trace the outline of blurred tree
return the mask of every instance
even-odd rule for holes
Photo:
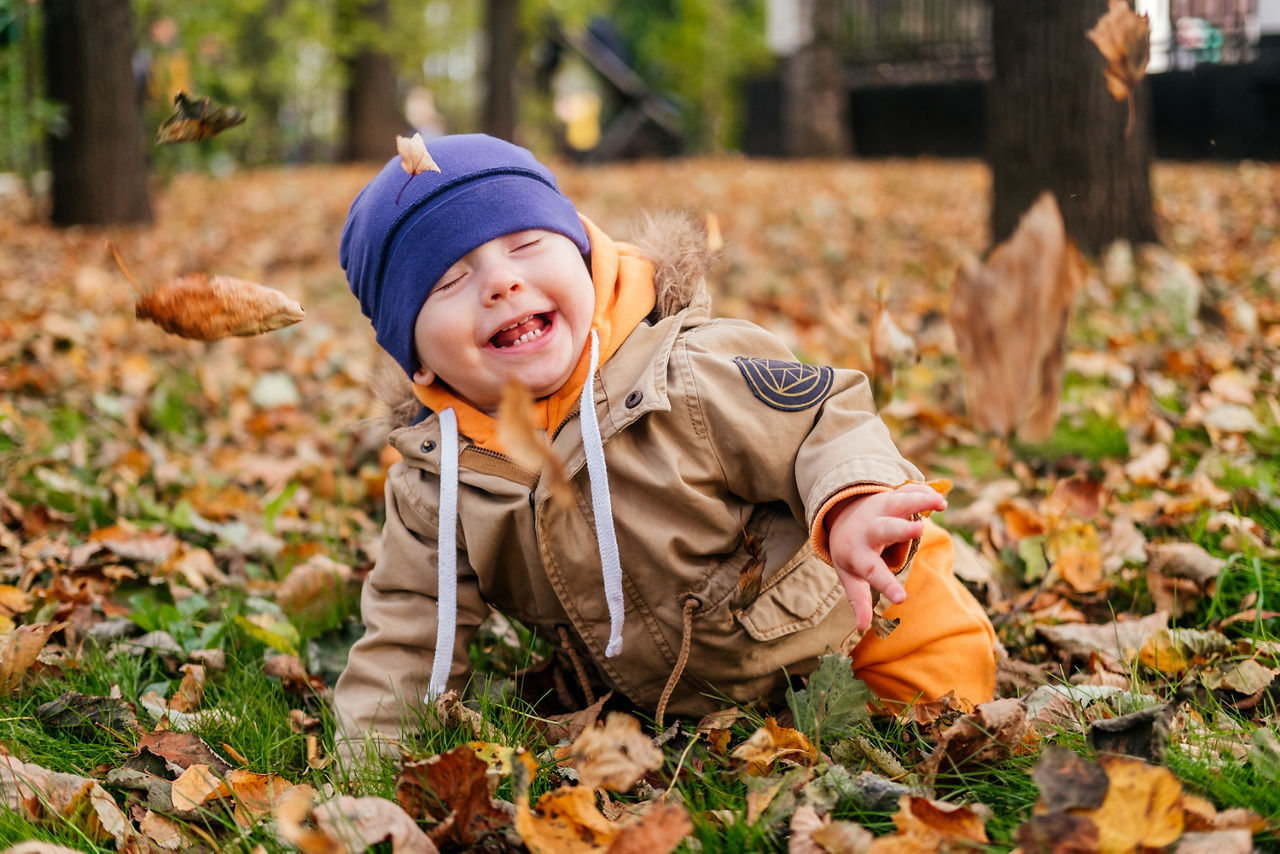
[[[397,73],[385,36],[390,24],[390,8],[388,0],[341,0],[337,9],[339,33],[355,34],[351,51],[344,61],[346,73],[344,122],[341,158],[347,161],[384,161],[395,152],[394,137],[398,134],[407,134],[411,131],[401,111]]]
[[[852,149],[851,131],[846,109],[847,97],[841,57],[837,38],[845,11],[842,5],[828,0],[802,0],[797,4],[806,23],[802,29],[805,38],[796,51],[785,59],[782,74],[784,97],[783,138],[787,154],[798,157],[838,157],[848,155]]]
[[[712,152],[737,147],[742,119],[742,78],[751,71],[768,66],[771,56],[764,42],[764,0],[616,0],[613,16],[618,30],[633,53],[636,71],[653,89],[670,96],[687,119],[687,141],[693,150]],[[815,5],[831,5],[829,0]]]
[[[1085,34],[1108,9],[1108,0],[992,0],[992,37],[995,71],[988,93],[988,158],[993,178],[992,241],[997,244],[1009,236],[1040,192],[1047,189],[1056,195],[1068,232],[1085,251],[1100,251],[1115,239],[1144,242],[1157,240],[1149,176],[1152,151],[1147,85],[1140,85],[1136,93],[1137,125],[1126,138],[1127,106],[1112,99],[1104,85],[1102,56]]]
[[[52,221],[58,225],[148,222],[153,219],[148,194],[141,121],[131,65],[134,41],[133,18],[129,0],[46,0],[44,28],[47,90],[49,98],[66,104],[67,132],[50,137],[50,162],[52,173]]]
[[[488,134],[503,139],[514,140],[517,114],[516,88],[517,60],[519,48],[519,0],[487,0],[486,33],[486,49],[482,129]]]

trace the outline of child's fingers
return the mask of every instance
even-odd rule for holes
[[[910,541],[923,535],[924,525],[922,520],[885,515],[872,520],[867,529],[867,543],[878,552],[896,544]]]
[[[861,631],[865,631],[869,628],[873,614],[873,607],[871,599],[871,589],[867,582],[847,572],[840,572],[839,575],[845,588],[847,598],[854,611],[856,626]]]
[[[913,483],[884,494],[885,498],[884,505],[887,511],[899,516],[909,516],[919,513],[944,510],[947,505],[946,499],[940,494],[926,485]]]

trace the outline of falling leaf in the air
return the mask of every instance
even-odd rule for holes
[[[134,312],[138,319],[151,321],[169,333],[190,339],[211,340],[234,336],[251,336],[286,327],[302,320],[305,312],[300,304],[278,290],[247,280],[221,275],[209,277],[202,273],[184,276],[171,281],[148,293],[131,276],[113,245],[111,251],[122,272],[140,294]]]
[[[397,196],[396,203],[399,204],[401,194],[415,176],[427,171],[440,172],[441,170],[427,150],[425,143],[420,133],[415,133],[412,137],[396,136],[396,143],[402,169],[409,175]]]
[[[156,145],[162,145],[203,140],[244,122],[246,117],[242,111],[234,107],[214,103],[208,97],[188,95],[180,90],[174,97],[175,112],[161,124],[156,137]]]
[[[1012,237],[995,248],[985,264],[969,258],[961,266],[954,282],[949,316],[965,377],[967,409],[979,426],[1006,437],[1014,433],[1032,442],[1048,437],[1056,423],[1064,370],[1064,337],[1072,298],[1084,279],[1085,267],[1081,254],[1067,234],[1054,196],[1046,191],[1024,215]]]
[[[529,390],[516,380],[509,379],[504,386],[498,410],[497,433],[504,450],[516,463],[532,471],[540,471],[552,499],[563,509],[571,509],[574,504],[573,494],[562,462],[549,443],[539,435],[534,425],[535,403]]]
[[[1108,91],[1115,100],[1128,102],[1127,136],[1132,133],[1135,123],[1134,89],[1145,74],[1150,52],[1150,32],[1148,16],[1136,14],[1126,0],[1110,0],[1108,10],[1087,34],[1106,60],[1104,75]]]

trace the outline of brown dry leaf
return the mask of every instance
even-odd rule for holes
[[[317,619],[337,611],[340,606],[353,575],[351,567],[321,555],[313,555],[304,563],[295,566],[277,588],[275,600],[290,618],[301,617]]]
[[[174,808],[181,813],[191,814],[200,809],[204,804],[230,796],[231,788],[210,769],[208,765],[196,764],[187,768],[173,781],[171,792]]]
[[[432,706],[442,726],[448,728],[469,728],[475,738],[479,739],[483,737],[484,723],[482,716],[476,711],[465,706],[462,701],[460,694],[455,690],[449,690],[438,696]]]
[[[170,699],[169,708],[174,711],[187,712],[198,708],[202,700],[206,676],[204,666],[189,663],[181,666],[181,670],[184,674],[178,688]]]
[[[573,494],[562,462],[549,443],[539,435],[534,423],[534,401],[528,389],[515,380],[508,380],[504,387],[498,410],[497,423],[498,438],[507,454],[518,464],[532,471],[541,472],[553,501],[564,509],[571,509],[574,504]]]
[[[132,825],[111,796],[97,781],[74,774],[50,771],[38,765],[25,763],[9,755],[0,753],[0,805],[37,824],[69,825],[97,843],[113,840],[122,851],[128,840],[136,835]]]
[[[977,762],[998,761],[1027,750],[1027,742],[1039,740],[1030,724],[1027,707],[1023,701],[1015,698],[1005,698],[978,705],[972,713],[961,718],[942,732],[936,746],[924,762],[924,768],[932,778],[943,765],[956,766]]]
[[[1212,593],[1212,586],[1223,568],[1227,564],[1225,560],[1214,557],[1201,547],[1193,543],[1161,543],[1146,545],[1146,553],[1149,560],[1149,569],[1165,577],[1184,579],[1194,582],[1204,593]]]
[[[407,814],[393,801],[376,797],[356,797],[343,795],[320,804],[311,811],[318,831],[334,844],[333,851],[361,852],[383,841],[390,841],[392,854],[435,854],[439,849]]]
[[[225,781],[235,800],[234,819],[241,827],[250,827],[271,813],[274,805],[285,793],[294,788],[294,784],[284,778],[270,774],[263,774],[235,768],[227,776]]]
[[[1137,659],[1147,666],[1166,674],[1178,674],[1205,663],[1214,656],[1229,655],[1234,649],[1234,644],[1219,632],[1184,629],[1171,629],[1165,628],[1152,633],[1145,641],[1138,652]]]
[[[301,785],[286,792],[274,805],[273,811],[278,837],[281,841],[293,846],[305,854],[349,854],[349,848],[326,833],[306,826],[313,804],[319,795],[311,786]]]
[[[39,624],[22,626],[12,631],[0,634],[0,696],[7,695],[16,689],[24,675],[36,661],[52,633],[61,628],[62,623],[43,623]]]
[[[441,171],[427,150],[424,140],[420,133],[415,133],[412,137],[396,136],[397,151],[400,157],[402,169],[412,177],[427,171],[437,172]]]
[[[430,835],[436,845],[448,843],[468,851],[484,840],[497,838],[513,825],[511,817],[493,803],[491,796],[489,767],[470,746],[461,746],[423,760],[406,762],[396,778],[396,800],[404,811],[415,820],[429,817],[437,822]]]
[[[1184,833],[1179,839],[1177,845],[1173,850],[1174,854],[1250,854],[1257,849],[1253,846],[1252,835],[1247,829],[1229,829],[1216,831]]]
[[[692,832],[692,823],[686,808],[679,803],[657,800],[649,802],[637,817],[622,824],[617,835],[607,850],[607,854],[666,854],[676,848]]]
[[[1093,524],[1064,520],[1053,528],[1045,540],[1045,552],[1053,570],[1077,592],[1088,593],[1105,589],[1108,583],[1104,573],[1100,540]]]
[[[1095,654],[1104,666],[1114,671],[1124,672],[1129,662],[1134,659],[1149,637],[1168,626],[1169,616],[1167,612],[1158,612],[1136,620],[1121,620],[1104,624],[1079,624],[1037,625],[1035,630],[1062,652],[1075,657],[1088,659]]]
[[[1056,422],[1064,368],[1063,343],[1071,300],[1084,279],[1084,260],[1066,233],[1054,195],[1045,192],[1024,215],[1010,239],[995,248],[985,264],[969,258],[959,269],[953,287],[949,316],[965,377],[968,412],[980,427],[1006,437],[1015,433],[1031,442],[1049,436]]]
[[[595,808],[595,790],[583,786],[563,787],[542,794],[536,806],[536,814],[529,806],[530,781],[537,768],[536,761],[524,750],[517,752],[513,768],[513,798],[515,805],[515,828],[532,854],[560,854],[567,851],[606,851],[618,829]]]
[[[1052,744],[1045,748],[1032,771],[1032,777],[1041,792],[1034,809],[1038,813],[1058,813],[1097,809],[1103,803],[1109,782],[1105,771],[1095,763],[1089,761],[1073,751],[1060,745]]]
[[[232,765],[219,755],[205,742],[193,733],[163,730],[144,734],[139,739],[137,747],[139,756],[145,752],[163,758],[174,774],[196,765],[203,765],[213,771],[215,775],[225,775],[233,769]]]
[[[1129,112],[1126,136],[1131,135],[1135,122],[1134,90],[1145,74],[1150,54],[1150,33],[1148,16],[1135,14],[1127,0],[1110,0],[1108,10],[1087,34],[1107,61],[1104,73],[1107,90],[1116,101],[1127,101]]]
[[[1099,832],[1096,824],[1088,817],[1066,813],[1053,812],[1034,816],[1019,828],[1015,836],[1023,851],[1050,854],[1099,854]]]
[[[756,776],[763,776],[769,773],[775,763],[780,760],[803,766],[813,766],[818,760],[818,750],[804,734],[794,729],[779,727],[774,717],[767,717],[763,726],[732,752],[732,757],[746,763],[746,773]]]
[[[899,811],[893,817],[895,825],[902,835],[924,837],[933,836],[943,843],[969,842],[986,843],[985,821],[991,817],[991,811],[982,804],[958,805],[919,796],[903,795],[899,801]]]
[[[579,776],[579,785],[589,790],[600,788],[618,792],[628,792],[647,772],[661,769],[664,759],[663,752],[644,734],[637,719],[622,712],[610,712],[602,726],[591,727],[584,731],[573,744],[571,750]]]
[[[190,339],[213,340],[233,336],[250,336],[272,331],[300,322],[306,314],[300,304],[278,290],[244,279],[220,275],[211,277],[200,272],[175,279],[140,297],[134,309],[137,319],[152,321],[167,332]]]
[[[185,91],[178,91],[174,97],[175,112],[163,122],[158,130],[155,143],[161,145],[203,140],[244,122],[247,118],[242,111],[234,107],[214,103],[208,97],[188,95]]]
[[[914,364],[918,354],[915,340],[900,328],[891,315],[886,304],[887,281],[882,278],[877,284],[877,309],[870,333],[870,349],[873,367],[872,376],[874,396],[878,404],[885,405],[892,396],[895,370]]]
[[[875,838],[866,828],[849,821],[833,821],[829,815],[820,816],[813,806],[806,803],[797,808],[791,819],[788,843],[788,854],[867,854]]]
[[[1084,813],[1098,826],[1101,851],[1133,851],[1166,846],[1177,840],[1184,830],[1181,784],[1168,769],[1136,759],[1120,756],[1103,756],[1098,761],[1110,780],[1106,796],[1100,808]]]
[[[153,846],[164,851],[177,851],[191,845],[182,831],[182,825],[173,819],[149,809],[138,823],[139,830]]]
[[[322,677],[308,674],[300,659],[296,656],[284,654],[275,654],[267,658],[263,667],[263,674],[281,679],[283,686],[287,691],[304,697],[323,694],[327,688]]]

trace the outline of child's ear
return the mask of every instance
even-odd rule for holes
[[[430,385],[435,380],[436,376],[430,369],[423,367],[414,373],[412,378],[414,383],[425,387]]]

